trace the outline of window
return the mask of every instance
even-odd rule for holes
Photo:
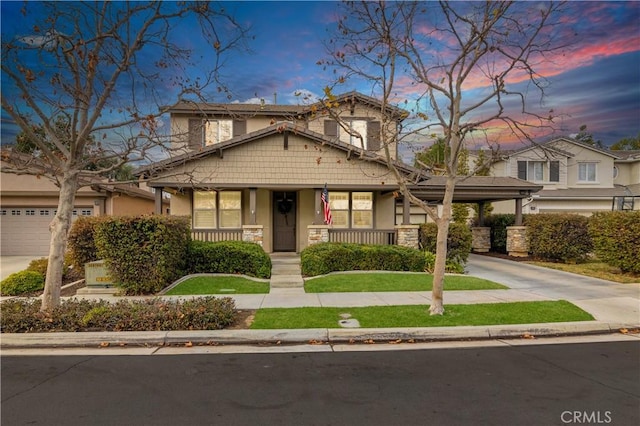
[[[343,125],[348,127],[350,131],[341,128],[335,120],[324,120],[324,135],[332,137],[338,137],[340,141],[353,145],[359,148],[363,148],[369,150],[380,150],[380,121],[358,120],[350,120],[343,122]],[[356,134],[362,135],[362,141]]]
[[[7,210],[3,210],[5,209],[1,210],[0,211],[0,215],[3,216],[7,215]]]
[[[207,146],[222,142],[231,139],[233,134],[232,132],[233,124],[232,120],[208,120],[205,124],[205,146]]]
[[[334,227],[338,227],[347,228],[349,225],[349,192],[329,192],[329,200],[333,222]]]
[[[590,162],[578,163],[578,182],[596,182],[596,163]]]
[[[193,220],[194,228],[204,228],[208,229],[223,228],[232,228],[236,229],[241,227],[241,191],[194,191],[193,202]]]
[[[35,210],[25,210],[25,215],[30,216],[35,216]]]
[[[39,214],[41,215],[39,216],[47,216],[51,213],[50,212],[49,210],[40,210]]]
[[[241,191],[226,191],[219,193],[220,204],[220,228],[241,228]]]
[[[329,199],[334,227],[343,228],[351,227],[354,228],[373,228],[373,192],[329,192]]]
[[[560,178],[559,161],[517,161],[518,171],[518,178],[524,180],[536,182],[543,182],[547,181],[552,182],[559,182]]]
[[[544,162],[538,161],[528,161],[527,174],[528,180],[537,181],[544,181]]]
[[[354,192],[352,195],[352,228],[373,228],[373,192]]]
[[[92,216],[92,210],[81,210],[81,216]]]

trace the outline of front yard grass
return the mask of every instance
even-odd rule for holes
[[[347,314],[353,319],[357,320],[362,328],[466,326],[543,323],[578,321],[589,321],[594,319],[591,315],[567,301],[538,301],[532,302],[497,303],[462,305],[446,305],[444,316],[429,316],[427,305],[415,305],[327,308],[320,307],[294,308],[265,308],[257,311],[250,329],[294,329],[317,328],[341,328],[339,322]]]
[[[563,271],[591,277],[625,284],[632,283],[640,283],[640,276],[627,273],[623,273],[617,268],[596,260],[595,260],[579,264],[567,264],[550,262],[534,261],[526,262],[534,265]]]
[[[347,292],[377,292],[400,291],[432,291],[433,275],[424,273],[382,273],[336,273],[317,278],[305,280],[305,292],[310,293]],[[507,289],[503,285],[480,278],[460,275],[446,275],[444,281],[444,290],[472,290]]]
[[[225,276],[198,276],[192,277],[182,282],[167,292],[166,295],[202,295],[225,294],[229,295],[236,294],[254,294],[269,293],[269,282],[259,282],[247,279],[243,277]]]

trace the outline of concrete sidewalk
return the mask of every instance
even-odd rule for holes
[[[271,344],[340,343],[416,341],[439,341],[493,339],[614,333],[620,330],[632,330],[640,328],[640,284],[620,284],[486,256],[471,255],[468,265],[469,275],[485,278],[509,286],[508,290],[445,291],[445,310],[447,304],[499,303],[520,301],[567,300],[593,315],[596,321],[557,323],[464,327],[397,328],[378,329],[342,328],[337,323],[335,329],[273,330],[237,330],[150,332],[50,333],[18,334],[2,334],[0,344],[2,348],[112,346],[153,346],[191,344]],[[252,310],[264,308],[319,307],[350,307],[392,305],[428,305],[431,301],[431,292],[324,293],[306,294],[302,288],[273,288],[269,294],[233,295],[237,308],[243,310]],[[107,295],[84,295],[83,298],[117,299]]]

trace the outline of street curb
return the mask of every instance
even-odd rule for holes
[[[353,329],[236,330],[174,331],[108,332],[9,333],[3,333],[0,337],[0,348],[8,349],[21,348],[51,348],[137,346],[200,345],[249,345],[296,344],[383,343],[403,341],[421,342],[508,339],[585,335],[617,333],[624,329],[638,329],[639,325],[633,325],[593,321],[577,322],[507,325],[413,328]]]

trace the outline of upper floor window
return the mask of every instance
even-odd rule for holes
[[[517,161],[518,171],[518,178],[524,180],[536,182],[542,182],[546,181],[551,182],[559,182],[559,161]]]
[[[578,182],[596,182],[597,175],[596,172],[596,162],[584,162],[582,163],[578,163]]]
[[[236,229],[241,227],[241,191],[194,191],[193,198],[193,222],[194,228],[232,228]]]
[[[242,120],[218,119],[208,119],[204,120],[196,118],[194,119],[189,119],[188,125],[189,147],[193,149],[197,149],[202,147],[216,144],[246,133],[246,121]]]
[[[332,137],[337,137],[341,141],[368,150],[376,151],[380,149],[380,122],[360,119],[345,120],[342,124],[346,129],[341,127],[336,120],[324,120],[324,135]]]
[[[373,228],[373,192],[332,192],[329,193],[329,199],[333,221],[333,226],[339,228]]]

